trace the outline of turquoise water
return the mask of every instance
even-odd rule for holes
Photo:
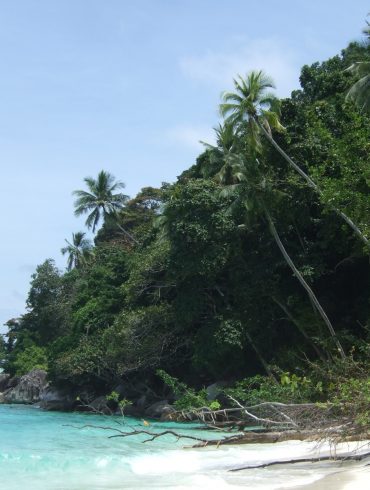
[[[46,412],[33,407],[17,405],[0,405],[0,490],[48,490],[165,489],[229,489],[244,488],[271,490],[309,482],[318,478],[327,472],[327,467],[320,470],[303,467],[292,469],[280,468],[273,470],[250,470],[246,472],[230,473],[228,469],[238,466],[287,457],[298,457],[314,449],[310,444],[294,442],[277,445],[258,445],[211,447],[203,449],[186,449],[182,447],[193,443],[184,439],[178,442],[170,435],[150,443],[142,443],[143,436],[108,439],[111,432],[94,427],[82,427],[87,424],[92,425],[119,427],[120,418],[81,414]],[[189,425],[157,422],[151,425],[150,430],[160,431],[170,428],[182,433],[211,438],[209,432],[194,431]],[[144,428],[141,420],[125,418],[126,428]]]

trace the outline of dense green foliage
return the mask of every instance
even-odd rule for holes
[[[0,368],[1,368],[6,356],[6,353],[5,342],[2,336],[0,336]]]
[[[14,362],[15,374],[20,376],[25,374],[33,369],[40,369],[47,370],[48,368],[46,349],[38,346],[34,344],[32,344],[25,348],[18,354]]]
[[[164,184],[161,189],[145,188],[133,200],[114,192],[123,185],[106,172],[85,180],[90,192],[77,191],[76,214],[89,213],[87,225],[94,229],[104,219],[92,249],[85,243],[86,254],[80,247],[83,233],[64,249],[69,255],[68,270],[62,274],[49,259],[39,266],[32,278],[25,315],[8,323],[8,341],[5,368],[12,373],[21,373],[33,367],[47,365],[51,379],[57,384],[109,394],[120,381],[150,384],[155,389],[166,384],[178,398],[176,406],[203,405],[208,401],[202,387],[217,380],[236,383],[229,393],[248,403],[274,397],[285,401],[345,397],[345,390],[356,389],[356,377],[340,390],[337,384],[325,385],[319,376],[304,374],[308,362],[334,366],[341,347],[346,355],[352,351],[357,363],[368,356],[370,305],[370,281],[369,250],[342,218],[338,210],[353,219],[365,239],[370,240],[370,118],[345,96],[355,79],[346,69],[355,62],[370,60],[370,46],[351,44],[340,56],[302,68],[300,89],[283,101],[256,95],[257,110],[248,98],[248,87],[241,78],[239,89],[249,103],[217,129],[217,146],[207,145],[194,166],[184,172],[173,185]],[[320,192],[308,185],[263,135],[259,123],[319,186]],[[334,331],[330,330],[313,297],[320,305]],[[245,104],[228,93],[224,101]],[[225,102],[221,110],[226,114],[234,111]],[[269,87],[270,80],[259,77]]]

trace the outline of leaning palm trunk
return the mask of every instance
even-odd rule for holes
[[[313,303],[320,314],[327,327],[336,346],[338,351],[343,359],[347,358],[346,357],[342,346],[336,335],[335,331],[329,319],[314,293],[297,268],[288,254],[280,238],[273,221],[271,216],[269,212],[265,206],[263,206],[264,213],[269,225],[270,232],[271,232],[284,258],[296,277],[304,288],[308,294]]]
[[[134,243],[137,245],[139,245],[139,242],[127,231],[117,222],[116,221],[117,226],[123,233],[125,235]]]
[[[315,190],[322,197],[322,192],[318,185],[290,158],[274,139],[272,136],[260,122],[256,117],[254,119],[260,129],[268,140],[274,147],[293,168],[305,179],[309,186]],[[357,236],[362,240],[365,245],[370,246],[370,242],[352,220],[344,213],[333,205],[329,204],[327,205],[340,216],[352,229]]]
[[[277,380],[270,368],[268,364],[254,342],[252,338],[247,331],[245,333],[248,341],[255,352],[258,358],[266,372],[270,379],[276,384],[278,384]]]
[[[294,318],[292,314],[287,307],[287,306],[274,296],[272,296],[272,300],[278,305],[287,316],[288,319],[296,326],[298,330],[301,334],[312,347],[315,351],[317,355],[322,361],[326,361],[327,360],[323,353],[301,325],[299,321],[298,322],[296,318]]]

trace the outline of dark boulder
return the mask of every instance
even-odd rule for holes
[[[21,377],[18,384],[15,387],[8,389],[6,393],[4,393],[4,399],[5,403],[11,403],[30,404],[38,402],[40,398],[40,393],[43,388],[46,384],[46,379],[47,373],[44,371],[39,369],[35,369]]]
[[[168,400],[163,400],[150,405],[145,411],[145,415],[149,418],[151,418],[163,420],[169,420],[171,419],[171,415],[176,411],[174,407],[168,403]]]
[[[9,374],[1,373],[0,376],[0,393],[4,392],[8,387],[10,378],[11,378]]]
[[[125,416],[136,417],[142,417],[144,413],[143,414],[143,409],[138,408],[135,404],[136,403],[133,403],[128,405],[123,409],[123,413]],[[121,413],[122,413],[120,409],[117,409],[115,413],[117,415],[121,415]]]
[[[111,415],[113,413],[110,407],[109,408],[109,403],[106,397],[104,396],[100,396],[96,398],[92,401],[92,402],[88,404],[88,408],[93,412],[107,415]]]
[[[120,384],[115,386],[113,390],[112,391],[118,394],[120,399],[132,397],[133,396],[130,392],[127,386],[122,383]]]
[[[215,400],[222,394],[223,390],[227,384],[221,380],[210,385],[206,388],[206,392],[207,400],[209,401],[213,401]]]
[[[20,381],[21,377],[19,376],[13,376],[13,377],[9,379],[7,387],[9,390],[9,388],[13,388],[17,386]]]
[[[40,394],[40,407],[46,410],[53,411],[69,411],[73,409],[75,404],[75,397],[71,394],[47,384],[42,390]]]

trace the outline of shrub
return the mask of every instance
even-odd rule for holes
[[[22,351],[18,353],[14,362],[15,372],[16,375],[23,375],[30,371],[34,369],[40,369],[47,370],[48,368],[47,358],[45,349],[36,345],[32,345],[27,347]]]
[[[184,383],[171,376],[163,370],[157,370],[157,374],[167,386],[171,388],[176,398],[174,405],[177,410],[188,410],[206,407],[210,408],[212,410],[216,410],[220,408],[220,403],[217,401],[209,401],[207,398],[207,393],[205,389],[197,391],[189,387]]]

